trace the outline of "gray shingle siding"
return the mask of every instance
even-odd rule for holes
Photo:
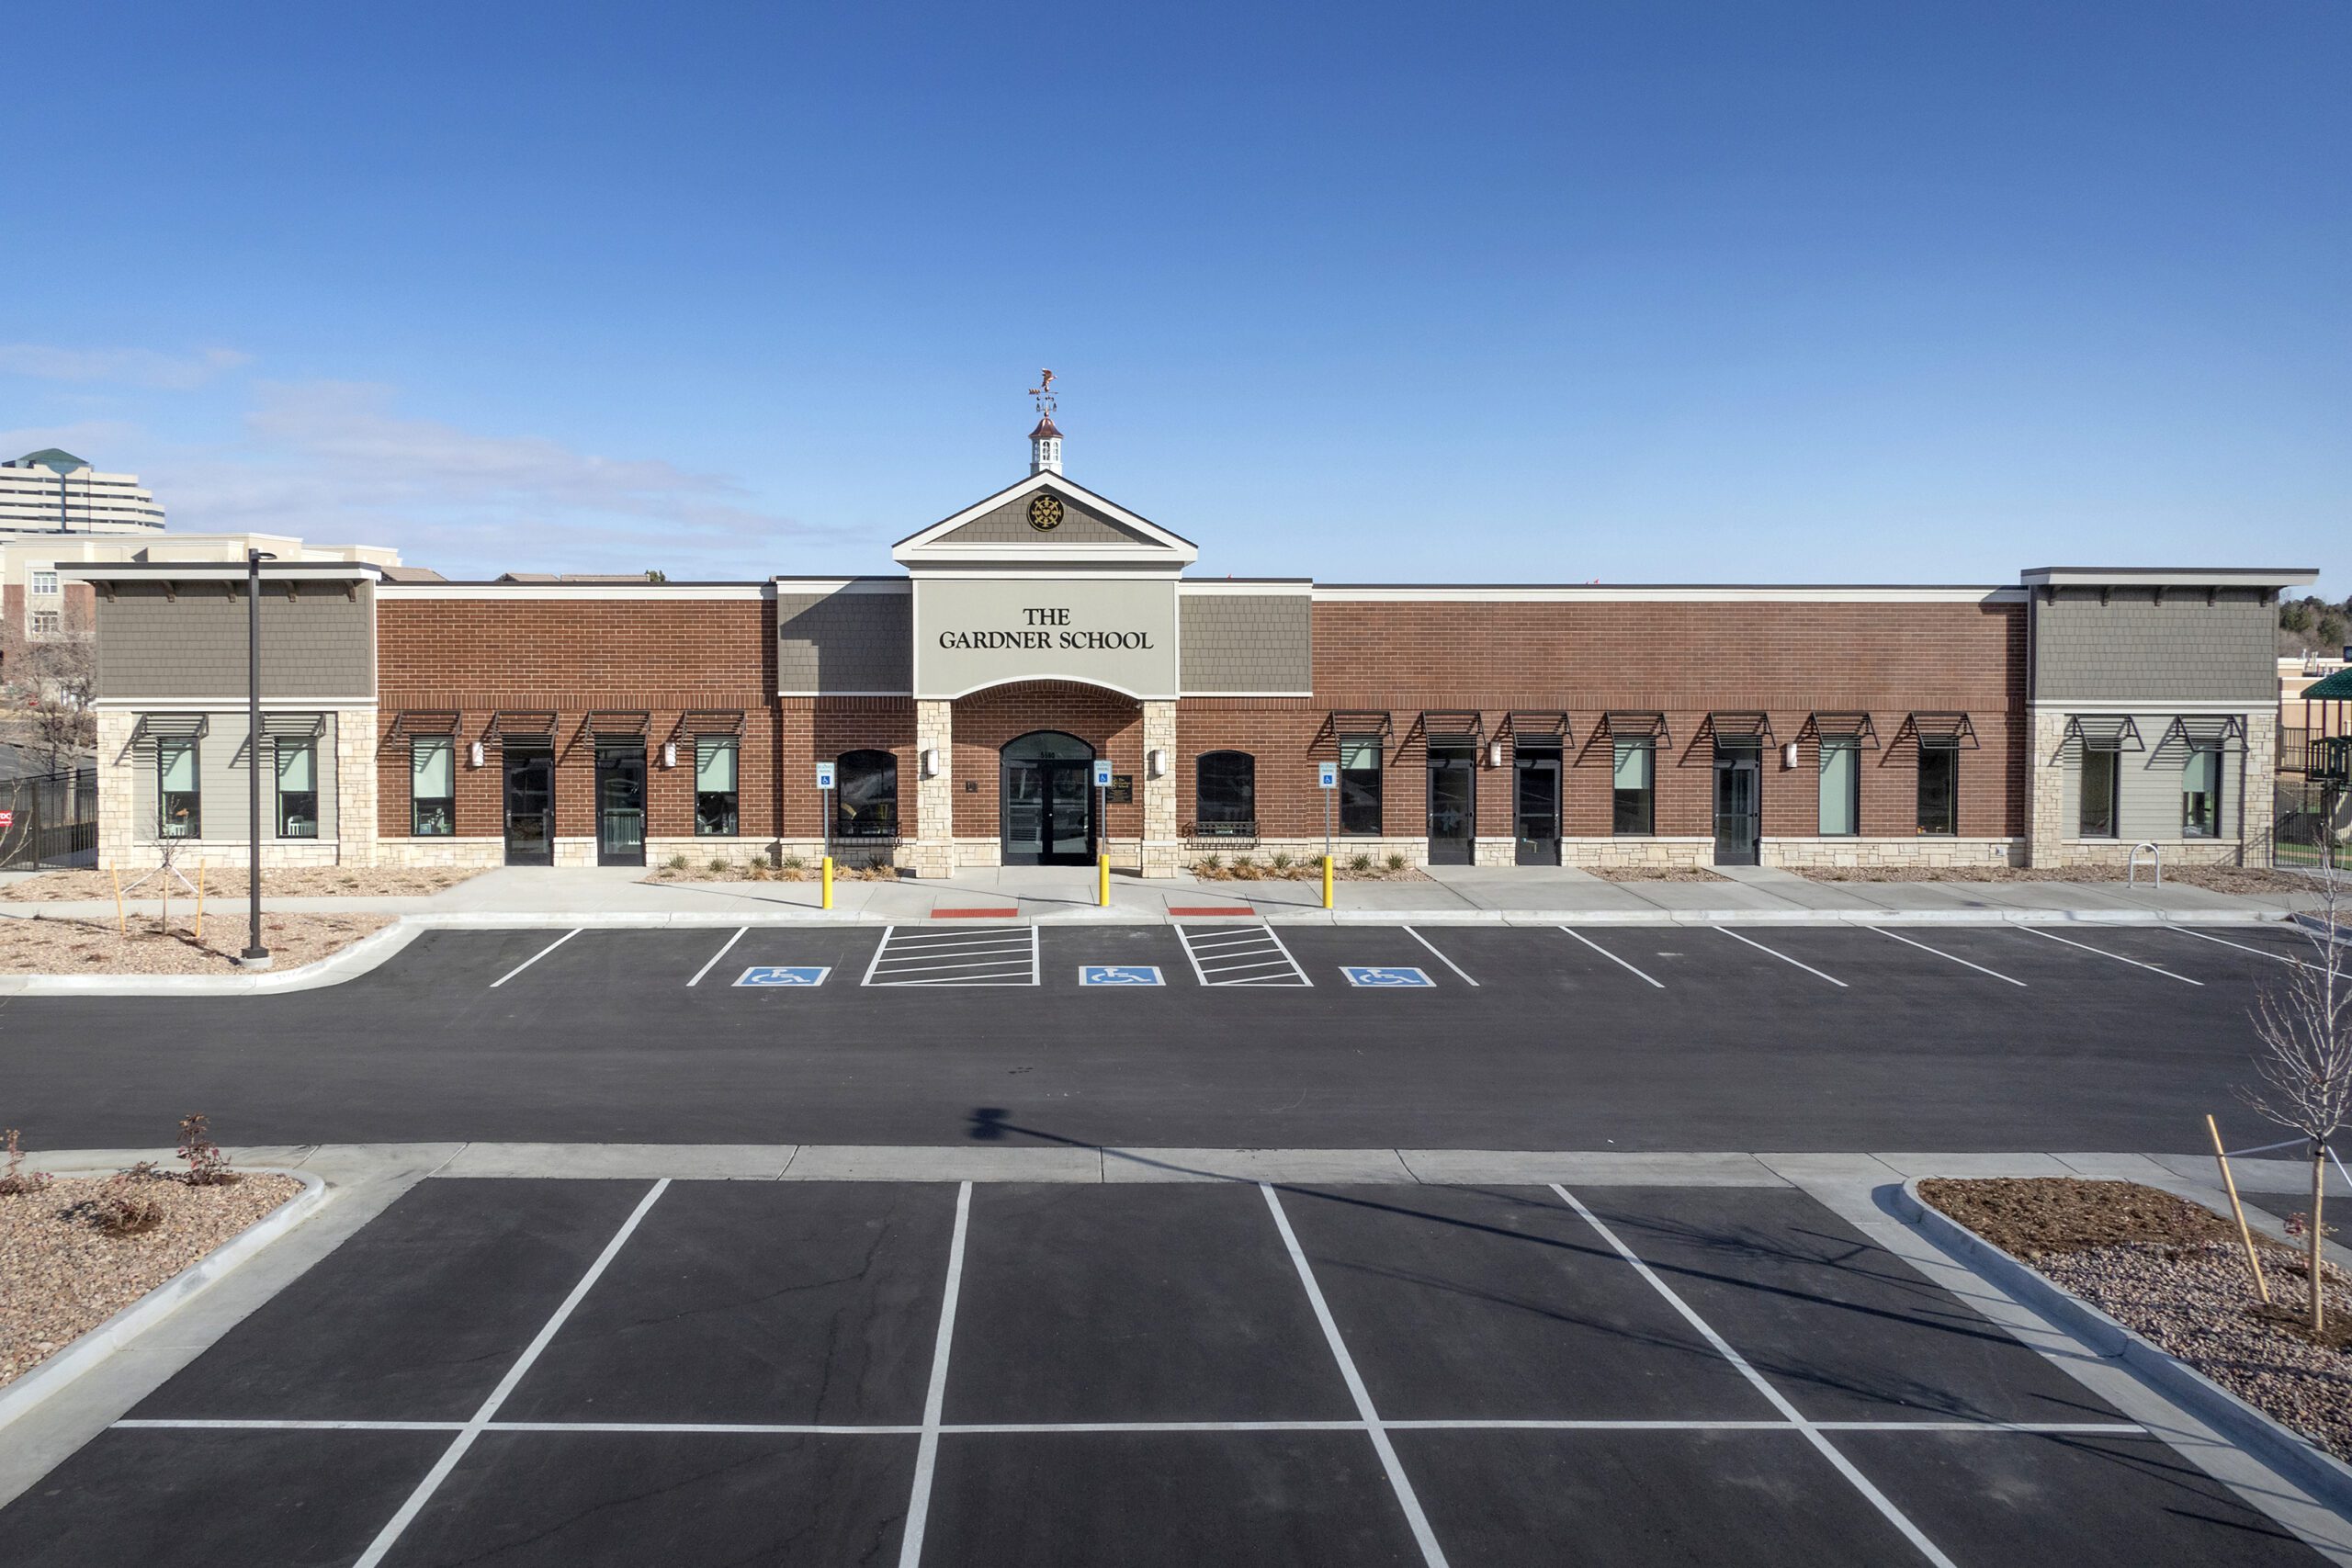
[[[1311,598],[1303,592],[1295,595],[1180,593],[1181,688],[1186,695],[1306,693],[1312,689]]]
[[[2276,611],[2260,590],[2222,589],[2210,605],[2203,589],[2166,589],[2160,603],[2151,588],[2115,588],[2103,606],[2097,588],[2064,587],[2050,603],[2038,592],[2033,599],[2034,696],[2040,699],[2222,701],[2269,702],[2277,698]]]
[[[909,594],[858,592],[797,592],[779,591],[776,603],[778,632],[778,691],[784,693],[906,693],[910,691],[911,600]]]
[[[119,582],[112,601],[101,591],[96,604],[96,694],[100,698],[175,701],[243,696],[247,686],[247,607],[242,585],[208,581],[181,583],[175,601],[159,582]],[[367,702],[375,694],[375,656],[372,588],[363,582],[354,602],[340,584],[303,584],[292,601],[277,587],[265,587],[261,600],[262,690],[264,697]]]
[[[1001,505],[944,536],[935,545],[1034,543],[1049,539],[1057,543],[1085,545],[1149,545],[1155,543],[1145,536],[1114,522],[1060,491],[1053,491],[1064,504],[1064,520],[1053,530],[1042,533],[1029,526],[1028,513],[1035,491]]]

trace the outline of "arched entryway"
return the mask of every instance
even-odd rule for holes
[[[1001,750],[1001,860],[1004,864],[1091,864],[1096,852],[1094,797],[1091,778],[1094,750],[1088,742],[1064,732],[1040,729],[1009,741]]]

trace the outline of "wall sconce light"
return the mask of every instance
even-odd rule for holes
[[[1498,739],[1488,743],[1487,765],[1491,768],[1500,768],[1503,761],[1503,744]]]
[[[478,739],[469,743],[469,767],[479,769],[484,762],[484,744]]]
[[[1148,751],[1147,757],[1148,776],[1156,779],[1165,775],[1168,769],[1168,753],[1164,748],[1155,748]]]
[[[923,778],[931,778],[938,776],[940,770],[940,755],[937,748],[924,748],[920,754],[920,775]]]
[[[676,763],[676,746],[674,741],[665,740],[661,747],[661,765],[664,770],[675,768]]]
[[[1783,769],[1792,771],[1799,765],[1799,750],[1797,742],[1793,741],[1787,742],[1783,749]]]

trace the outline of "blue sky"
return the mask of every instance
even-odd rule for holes
[[[0,447],[60,444],[149,480],[180,528],[255,526],[389,544],[449,573],[663,567],[673,578],[885,569],[887,543],[1022,475],[1036,368],[1060,372],[1069,476],[1201,542],[1203,571],[1362,581],[2002,581],[2030,564],[2314,564],[2336,598],[2352,584],[2352,8],[2313,4],[1580,4],[1515,6],[906,6],[127,5],[91,0],[24,39],[0,120],[15,186],[0,256]]]

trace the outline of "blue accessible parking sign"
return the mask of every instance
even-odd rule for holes
[[[760,965],[747,968],[734,984],[740,987],[813,987],[821,985],[830,973],[830,966],[795,966]]]
[[[1160,969],[1154,965],[1086,964],[1080,966],[1080,978],[1081,986],[1131,986],[1158,987],[1163,985]]]
[[[1368,987],[1430,987],[1434,984],[1423,969],[1417,967],[1343,966],[1342,971],[1351,986]]]

